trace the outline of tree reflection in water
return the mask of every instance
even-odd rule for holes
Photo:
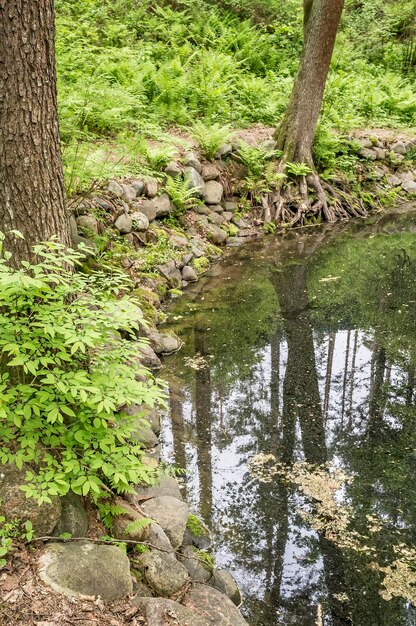
[[[416,360],[416,268],[416,251],[413,243],[414,215],[398,216],[369,225],[353,225],[264,243],[236,254],[223,264],[220,271],[198,283],[193,291],[175,305],[175,329],[185,340],[184,350],[169,360],[165,373],[170,382],[170,411],[165,424],[166,438],[165,457],[190,471],[187,481],[189,500],[213,528],[217,562],[233,571],[246,596],[245,609],[251,624],[270,626],[280,624],[312,625],[402,626],[416,623],[415,612],[407,599],[394,594],[387,602],[382,573],[370,565],[373,561],[384,567],[396,559],[391,546],[399,542],[413,546],[416,527],[414,443],[415,437],[414,393]],[[302,498],[294,485],[278,478],[268,483],[258,482],[247,471],[248,460],[258,453],[272,454],[288,467],[300,460],[327,468],[329,463],[344,470],[352,477],[339,496],[351,509],[350,531],[366,536],[365,552],[341,548],[324,530],[314,530],[299,512]],[[371,532],[371,518],[382,519],[383,531]],[[199,367],[188,366],[201,357]]]

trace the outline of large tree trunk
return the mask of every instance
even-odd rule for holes
[[[54,0],[8,0],[0,3],[1,36],[0,41],[0,230],[5,232],[15,229],[23,233],[25,240],[9,238],[7,246],[13,253],[13,262],[15,266],[20,260],[33,258],[32,245],[55,236],[63,243],[70,243],[69,222],[65,210],[65,197],[57,112],[57,106],[54,31]]]
[[[285,161],[302,162],[312,166],[312,147],[322,103],[325,86],[343,6],[343,0],[305,0],[304,5],[305,16],[304,35],[304,45],[299,68],[296,78],[287,110],[282,122],[275,135],[279,149],[283,150],[283,157]]]

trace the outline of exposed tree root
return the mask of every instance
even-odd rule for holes
[[[282,185],[278,190],[263,197],[262,203],[263,211],[263,218],[265,223],[274,223],[278,225],[300,226],[313,223],[324,222],[334,222],[355,217],[365,217],[367,212],[360,200],[324,181],[314,172],[304,176],[297,177],[293,184]],[[279,170],[285,169],[280,165]]]

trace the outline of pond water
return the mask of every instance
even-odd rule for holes
[[[169,312],[169,326],[184,339],[183,350],[166,360],[164,375],[169,385],[169,407],[164,422],[163,457],[187,471],[184,488],[191,507],[213,530],[213,549],[218,565],[232,572],[244,594],[243,612],[251,625],[317,625],[396,626],[416,624],[416,452],[415,386],[416,382],[416,210],[373,217],[370,221],[307,229],[281,237],[270,237],[230,254],[174,304]]]

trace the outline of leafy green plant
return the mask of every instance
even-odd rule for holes
[[[22,488],[26,495],[37,499],[39,503],[46,502],[54,495],[63,495],[69,491],[98,499],[112,492],[127,492],[140,482],[151,483],[156,470],[144,462],[144,454],[139,444],[133,441],[134,419],[118,411],[118,407],[146,403],[152,406],[163,401],[163,392],[148,371],[139,364],[137,351],[141,344],[121,338],[118,329],[132,337],[137,327],[137,303],[123,295],[130,287],[128,279],[121,273],[92,272],[88,275],[72,271],[83,259],[82,251],[67,250],[55,241],[33,247],[38,259],[37,263],[22,262],[19,270],[12,267],[10,253],[1,252],[0,259],[0,351],[3,365],[0,377],[0,464],[10,463],[26,470],[26,483]],[[137,375],[145,376],[145,382],[136,382]]]
[[[248,178],[259,179],[263,176],[267,161],[275,158],[279,158],[283,155],[281,151],[269,149],[261,145],[257,146],[251,146],[245,142],[241,141],[236,155],[238,160],[247,167],[248,173]]]
[[[199,205],[201,202],[198,197],[198,191],[195,189],[190,187],[188,181],[184,180],[180,177],[172,177],[168,176],[165,185],[165,190],[170,197],[175,207],[176,211],[175,210],[176,215],[181,215],[187,210]]]
[[[192,136],[198,143],[204,156],[209,159],[213,159],[221,146],[230,141],[232,134],[231,127],[228,125],[222,126],[219,124],[213,124],[209,126],[200,121],[197,121],[190,130]]]
[[[306,176],[311,173],[312,173],[312,169],[306,164],[304,163],[286,162],[286,169],[288,173],[293,175],[294,176]]]

